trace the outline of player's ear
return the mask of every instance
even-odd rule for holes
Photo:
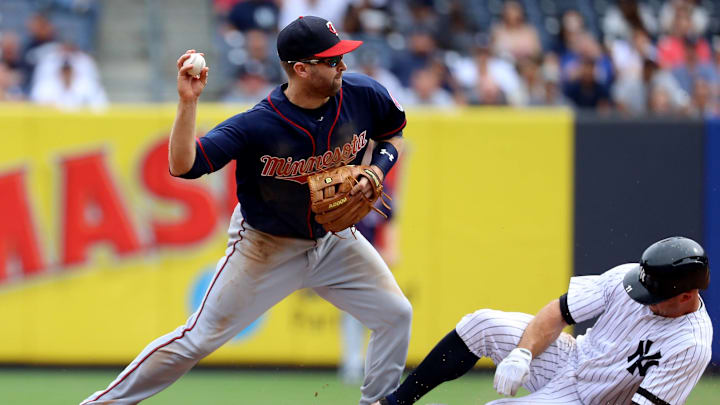
[[[698,292],[697,288],[696,290],[692,290],[682,293],[680,299],[681,303],[684,303],[689,301],[693,299]]]
[[[309,71],[309,67],[310,65],[304,63],[298,62],[293,65],[293,70],[297,76],[305,78],[309,76],[310,72]]]

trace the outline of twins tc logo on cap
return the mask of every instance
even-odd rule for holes
[[[332,22],[318,16],[303,16],[293,21],[279,32],[277,40],[278,57],[283,61],[300,61],[307,59],[329,58],[345,54],[354,50],[361,45],[363,41],[351,40],[341,40],[338,31]]]
[[[338,33],[335,28],[332,22],[328,21],[326,25],[330,32],[336,35],[337,36],[339,36]]]

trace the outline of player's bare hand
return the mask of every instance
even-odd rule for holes
[[[366,177],[361,177],[361,178],[351,191],[350,195],[354,195],[360,192],[364,194],[366,198],[371,199],[373,196],[373,187],[370,182]],[[374,166],[370,166],[378,177],[380,182],[382,184],[384,176],[381,170]]]
[[[187,73],[192,69],[192,65],[183,66],[184,62],[196,51],[191,49],[177,59],[177,65],[178,72],[177,81],[177,90],[181,101],[193,101],[197,100],[204,89],[207,83],[209,72],[209,67],[204,67],[198,76],[192,76]],[[200,55],[204,55],[202,52]]]

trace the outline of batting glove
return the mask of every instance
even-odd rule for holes
[[[494,379],[494,387],[497,392],[502,395],[506,395],[515,396],[520,386],[526,381],[529,376],[529,369],[532,358],[532,354],[528,349],[522,348],[514,348],[509,354],[497,367]]]

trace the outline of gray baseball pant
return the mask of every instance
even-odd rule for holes
[[[319,295],[340,309],[351,314],[372,331],[367,352],[364,383],[361,388],[360,405],[368,405],[395,390],[399,384],[407,354],[412,314],[411,305],[403,294],[389,269],[372,245],[360,233],[347,229],[336,236],[329,234],[316,240],[277,237],[254,229],[244,221],[238,205],[233,214],[229,231],[230,236],[225,256],[218,262],[213,279],[198,310],[189,317],[186,324],[150,343],[119,375],[106,389],[96,392],[83,401],[82,405],[111,403],[115,405],[136,404],[167,387],[193,367],[196,363],[231,339],[266,311],[291,293],[302,288],[311,288]]]

